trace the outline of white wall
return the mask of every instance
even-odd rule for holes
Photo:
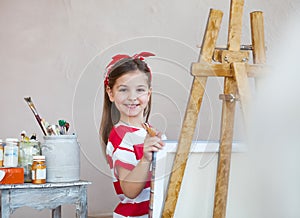
[[[223,10],[224,14],[218,45],[226,45],[229,5],[230,1],[218,1],[192,0],[188,1],[170,0],[155,1],[137,0],[85,0],[48,0],[43,1],[33,0],[22,1],[12,0],[0,0],[0,73],[1,77],[0,94],[1,107],[0,120],[0,138],[19,137],[21,131],[26,130],[29,134],[36,132],[42,141],[42,134],[31,112],[23,99],[24,96],[31,96],[41,116],[51,123],[55,123],[62,118],[71,122],[71,131],[78,134],[81,145],[81,178],[94,182],[89,188],[89,214],[111,212],[117,201],[112,186],[108,170],[99,148],[98,131],[102,105],[104,68],[113,54],[122,52],[131,54],[144,50],[155,52],[157,57],[148,60],[154,73],[154,98],[153,111],[151,119],[152,123],[167,134],[169,139],[177,140],[181,125],[192,78],[189,73],[190,63],[197,60],[199,51],[197,47],[201,43],[208,14],[210,8]],[[262,10],[265,15],[265,29],[268,54],[272,51],[274,45],[280,43],[284,25],[292,12],[299,14],[299,0],[252,1],[245,2],[244,22],[242,40],[243,44],[250,44],[249,13],[255,10]],[[222,80],[209,80],[207,92],[195,134],[196,140],[218,140],[221,106],[218,96],[222,89]],[[48,217],[48,212],[37,212],[26,209],[15,212],[14,217],[19,217],[27,213],[29,217]],[[237,112],[237,122],[235,130],[235,139],[242,138],[240,119]],[[67,207],[63,213],[72,214],[71,209]]]

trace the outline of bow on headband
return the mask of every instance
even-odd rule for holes
[[[143,61],[145,57],[154,56],[155,56],[155,54],[148,52],[141,52],[141,53],[131,56],[123,54],[119,54],[112,57],[112,61],[106,66],[107,71],[104,82],[105,85],[108,85],[109,81],[109,75],[111,71],[111,70],[115,64],[124,59],[130,59],[134,60],[135,59],[139,59]],[[150,72],[151,74],[151,71]]]

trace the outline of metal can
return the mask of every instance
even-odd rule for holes
[[[32,171],[32,183],[35,184],[42,184],[46,183],[46,169],[45,156],[39,155],[37,156],[33,156]]]

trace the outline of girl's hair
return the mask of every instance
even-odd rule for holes
[[[148,79],[148,86],[151,87],[151,72],[149,68],[146,63],[142,60],[138,58],[132,59],[134,58],[127,58],[121,60],[115,64],[109,72],[105,81],[106,84],[104,88],[104,98],[103,107],[102,118],[100,126],[100,140],[102,147],[103,153],[105,156],[106,146],[110,132],[113,126],[118,122],[120,118],[120,114],[115,105],[110,100],[108,95],[106,91],[106,86],[112,89],[117,79],[130,71],[138,70],[145,73]],[[148,122],[149,115],[151,110],[151,95],[148,104],[144,111],[144,117],[147,119],[144,121]]]

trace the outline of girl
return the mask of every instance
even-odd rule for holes
[[[104,101],[102,119],[100,129],[101,142],[107,158],[112,174],[114,187],[117,194],[120,199],[120,203],[115,209],[113,218],[132,217],[137,217],[144,218],[148,217],[150,190],[150,181],[151,175],[150,168],[152,157],[152,152],[160,150],[165,145],[162,141],[160,133],[155,136],[150,137],[142,126],[143,122],[148,122],[151,106],[151,92],[152,94],[151,81],[152,77],[150,69],[144,61],[144,57],[155,56],[151,53],[143,52],[132,57],[125,55],[116,55],[107,67],[107,72],[104,83],[105,87]]]

